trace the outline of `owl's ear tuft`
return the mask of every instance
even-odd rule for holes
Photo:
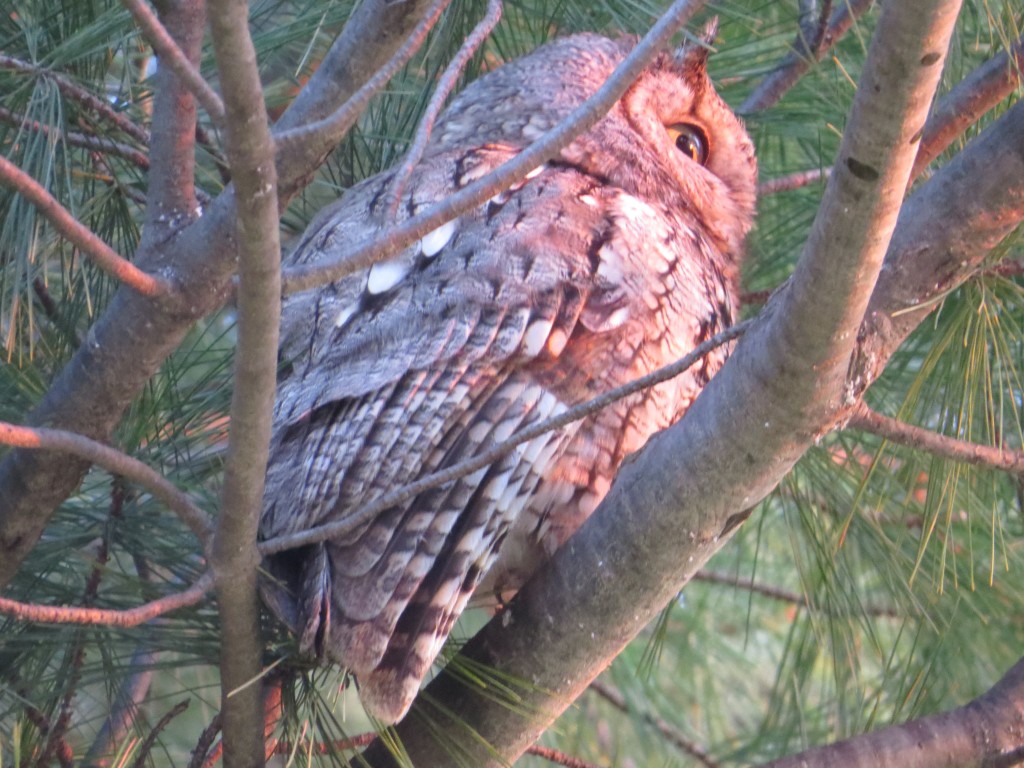
[[[719,21],[717,15],[708,20],[700,34],[683,45],[676,53],[676,59],[683,67],[696,72],[705,72],[708,57],[718,33]]]

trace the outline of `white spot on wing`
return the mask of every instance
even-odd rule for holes
[[[623,257],[611,244],[607,244],[598,251],[599,263],[597,269],[597,275],[612,284],[621,284],[624,280]]]
[[[586,492],[580,496],[579,503],[578,501],[580,512],[584,515],[589,517],[597,507],[601,500],[601,497],[597,494],[590,492]]]
[[[523,339],[523,350],[527,356],[533,357],[540,353],[548,339],[553,324],[552,320],[539,319],[530,324],[525,333]]]
[[[409,265],[398,260],[392,260],[374,264],[370,270],[367,282],[367,290],[372,294],[379,294],[388,291],[400,282],[409,271]]]
[[[542,164],[529,172],[525,177],[526,180],[530,180],[540,175],[546,168],[546,164]]]
[[[509,438],[516,430],[520,423],[520,419],[516,418],[511,418],[503,421],[497,426],[494,432],[494,440],[497,442],[502,442]]]
[[[335,327],[342,328],[355,313],[358,306],[358,302],[352,302],[343,308],[336,317],[335,323]]]
[[[621,307],[612,313],[602,325],[600,331],[609,331],[620,327],[629,319],[629,311],[628,307]]]
[[[436,255],[452,238],[456,230],[456,219],[446,223],[424,236],[420,242],[421,251],[425,257],[430,258]]]
[[[469,438],[476,443],[482,443],[488,436],[491,429],[491,424],[485,421],[481,421],[473,425],[470,429],[468,433]]]
[[[558,357],[564,349],[568,341],[568,336],[563,330],[557,329],[550,334],[547,346],[550,354],[554,357]]]

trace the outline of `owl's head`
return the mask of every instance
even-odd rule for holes
[[[698,220],[724,251],[738,258],[754,215],[757,171],[753,145],[741,121],[717,94],[707,73],[708,45],[715,34],[713,26],[704,30],[704,43],[689,43],[677,51],[662,53],[639,78],[607,116],[562,152],[562,158],[599,178],[648,201],[682,209]],[[493,143],[525,146],[561,121],[600,87],[633,47],[633,40],[613,40],[593,34],[579,34],[557,40],[478,79],[455,100],[439,124],[437,148]]]

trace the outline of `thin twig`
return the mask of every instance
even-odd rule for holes
[[[745,114],[764,110],[776,104],[799,80],[810,68],[813,62],[818,60],[846,34],[856,20],[868,10],[874,0],[850,0],[840,4],[832,16],[822,37],[816,46],[809,51],[802,35],[798,36],[796,45],[773,71],[769,73],[741,105],[738,111]]]
[[[758,186],[758,196],[770,195],[785,191],[789,191],[804,187],[826,179],[831,175],[831,167],[800,171],[761,182]]]
[[[138,167],[144,169],[149,169],[149,158],[145,153],[129,145],[106,138],[73,131],[64,131],[57,127],[44,124],[25,115],[0,106],[0,120],[12,125],[29,129],[67,144],[110,155],[123,157]]]
[[[673,726],[663,719],[644,712],[642,716],[645,722],[656,729],[667,741],[708,768],[718,768],[718,764],[708,755],[706,751],[684,736]],[[631,710],[621,692],[598,679],[594,679],[590,684],[588,689],[599,695],[615,708],[627,715],[631,714]]]
[[[158,736],[174,718],[181,714],[189,707],[189,700],[183,700],[177,704],[160,718],[140,745],[135,759],[131,768],[143,768],[147,763],[147,758],[155,743]]]
[[[755,593],[776,600],[788,603],[811,610],[818,611],[835,616],[835,612],[811,604],[804,595],[774,586],[757,583],[752,580],[738,578],[707,571],[699,571],[694,575],[693,580],[732,587]],[[903,618],[903,614],[892,608],[866,605],[861,607],[861,612],[874,617],[895,618]]]
[[[88,256],[104,271],[146,297],[156,297],[171,294],[175,289],[169,281],[143,271],[117,253],[90,229],[82,224],[65,208],[38,182],[4,157],[0,156],[0,181],[26,198],[51,224],[61,235]]]
[[[991,274],[1003,277],[1019,277],[1024,275],[1024,262],[1014,259],[1006,259],[981,271],[984,274]]]
[[[367,746],[380,735],[375,732],[369,732],[331,742],[301,742],[279,741],[274,744],[270,754],[286,755],[298,750],[319,755],[337,754]],[[559,765],[569,768],[597,768],[594,764],[576,758],[558,750],[538,745],[528,747],[527,752]]]
[[[436,0],[409,36],[407,40],[383,66],[341,106],[325,118],[275,134],[275,139],[279,152],[288,150],[300,153],[305,157],[322,159],[338,142],[364,111],[369,102],[415,54],[423,44],[451,0]]]
[[[526,749],[527,753],[541,758],[555,764],[564,766],[567,768],[599,768],[596,764],[576,757],[556,749],[539,745],[533,745]]]
[[[489,465],[521,444],[548,432],[561,428],[586,417],[623,398],[679,375],[695,364],[713,350],[737,338],[751,326],[754,320],[746,320],[719,333],[696,347],[693,351],[674,363],[570,408],[562,413],[516,433],[509,438],[475,456],[401,487],[360,508],[341,520],[264,541],[258,547],[264,556],[315,543],[355,530],[383,511],[430,489],[455,480]]]
[[[832,12],[832,0],[825,0],[819,10],[817,0],[799,0],[798,30],[792,46],[793,50],[808,55],[813,55],[819,52],[827,34],[829,20]]]
[[[177,609],[196,605],[201,601],[212,586],[212,578],[205,573],[194,585],[181,592],[172,594],[130,609],[121,610],[64,606],[50,606],[27,603],[0,597],[0,612],[21,621],[45,624],[69,624],[132,628]]]
[[[393,217],[396,213],[409,178],[422,157],[431,136],[434,125],[445,104],[446,100],[457,84],[459,78],[470,59],[491,33],[500,20],[502,13],[502,0],[488,0],[487,10],[484,16],[472,31],[446,68],[442,75],[420,122],[414,139],[401,165],[395,174],[389,191],[385,210],[389,211]]]
[[[64,691],[61,697],[60,714],[53,728],[48,736],[46,745],[38,760],[39,765],[47,765],[54,754],[58,752],[70,725],[73,712],[73,703],[81,677],[81,671],[85,658],[85,633],[80,630],[74,633],[70,647],[66,650],[64,667],[69,671],[63,676]],[[104,570],[109,558],[109,533],[112,529],[111,521],[116,523],[122,517],[124,494],[123,485],[115,478],[111,492],[111,506],[108,523],[100,540],[98,549],[83,591],[82,604],[85,608],[90,608],[95,602]]]
[[[367,746],[380,735],[375,732],[369,732],[331,742],[301,742],[279,741],[275,744],[274,753],[278,755],[288,754],[295,750],[310,751],[314,754],[334,754]]]
[[[90,156],[96,168],[95,173],[96,178],[111,187],[117,190],[120,194],[136,203],[139,207],[145,209],[148,199],[145,193],[128,184],[123,184],[120,178],[113,172],[104,154],[92,152]]]
[[[762,305],[766,303],[771,296],[778,288],[744,292],[740,294],[740,304],[745,307],[751,305]]]
[[[144,463],[112,447],[78,434],[56,429],[19,426],[0,421],[0,444],[26,448],[62,451],[87,460],[113,474],[121,476],[144,487],[167,505],[187,525],[206,547],[212,530],[212,524],[208,516],[167,479]]]
[[[68,77],[11,56],[0,53],[0,68],[7,69],[27,74],[43,77],[53,82],[64,96],[78,103],[114,125],[124,133],[147,145],[150,139],[149,132],[113,109],[105,99],[90,92],[72,81]]]
[[[123,741],[138,715],[139,708],[149,690],[159,656],[156,652],[148,649],[146,640],[142,639],[138,644],[127,666],[130,672],[121,679],[114,699],[103,724],[82,761],[86,765],[100,765],[103,759]]]
[[[216,738],[221,729],[222,723],[222,713],[218,712],[204,729],[198,738],[196,746],[192,751],[189,763],[187,768],[202,768],[206,763],[207,757]]]
[[[668,45],[674,35],[699,6],[698,0],[677,0],[673,4],[597,91],[557,125],[501,166],[426,210],[389,229],[386,237],[374,237],[333,259],[308,265],[293,266],[285,270],[281,287],[285,294],[306,290],[331,282],[393,255],[441,225],[482,204],[499,191],[521,181],[534,169],[550,159],[603,118],[655,57]]]
[[[219,96],[205,80],[161,23],[157,16],[143,0],[122,0],[123,5],[127,8],[141,29],[144,36],[159,57],[161,66],[167,65],[184,83],[206,110],[215,125],[222,128],[225,116],[224,106]]]
[[[60,314],[57,304],[50,293],[45,283],[41,277],[35,277],[32,284],[34,293],[42,306],[45,316],[52,322],[57,323],[60,319]]]
[[[969,442],[944,435],[882,415],[872,410],[865,403],[859,403],[846,426],[877,435],[892,442],[928,452],[946,459],[1008,472],[1018,475],[1024,474],[1024,451],[1015,450]]]

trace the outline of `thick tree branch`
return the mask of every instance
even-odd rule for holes
[[[434,0],[433,4],[401,48],[354,94],[334,112],[319,120],[283,131],[278,130],[275,135],[279,150],[284,154],[301,157],[304,164],[319,164],[329,151],[338,144],[358,118],[364,112],[370,101],[412,57],[423,44],[451,0]]]
[[[859,334],[857,353],[849,374],[848,396],[855,400],[881,372],[887,360],[909,334],[940,304],[940,299],[979,269],[989,252],[1024,219],[1024,102],[1017,103],[913,194],[903,206],[897,228]]]
[[[995,56],[965,78],[940,100],[926,127],[911,175],[912,180],[917,178],[931,162],[968,128],[1020,86],[1021,71],[1024,66],[1024,38],[1017,40],[1008,51]]]
[[[1024,67],[1024,38],[1014,43],[1009,52],[1000,54],[976,69],[939,100],[925,127],[911,174],[911,181],[915,180],[939,154],[950,146],[952,142],[1020,85],[1021,71]],[[798,172],[762,182],[758,188],[758,194],[762,196],[799,188],[817,182],[831,173],[831,167]]]
[[[256,543],[270,438],[277,365],[277,353],[280,318],[280,251],[275,150],[269,127],[255,50],[248,28],[247,0],[211,0],[209,13],[214,52],[225,99],[228,160],[238,197],[236,234],[239,251],[238,325],[228,451],[220,511],[211,560],[221,620],[220,682],[223,723],[224,762],[226,766],[259,766],[264,760],[262,739],[252,737],[262,731],[263,716],[259,685],[249,684],[260,676],[262,652],[257,585],[259,558]]]
[[[142,238],[139,247],[142,258],[152,249],[178,232],[198,215],[194,178],[195,168],[195,134],[197,122],[195,99],[187,82],[180,78],[173,67],[159,67],[154,80],[153,119],[146,207]],[[163,31],[178,40],[175,47],[183,57],[196,64],[200,59],[205,21],[205,0],[168,0],[162,4],[162,15],[167,28]]]
[[[362,0],[346,23],[345,27],[303,89],[274,126],[277,133],[321,120],[349,100],[361,88],[392,58],[426,16],[433,0]],[[279,167],[279,175],[286,176],[286,172]]]
[[[161,277],[145,272],[116,252],[87,227],[82,224],[47,191],[42,185],[4,157],[0,155],[0,181],[20,194],[36,208],[64,238],[74,245],[101,269],[133,290],[146,297],[159,297],[173,292],[175,286]]]
[[[991,767],[1020,765],[1024,760],[1022,732],[1024,728],[1024,661],[1019,661],[995,686],[969,704],[951,711],[883,729],[765,764],[760,768],[826,768],[833,765],[848,768],[932,768],[936,766],[987,766]]]
[[[0,421],[0,444],[32,449],[36,448],[66,452],[101,467],[110,473],[125,478],[147,489],[171,509],[195,534],[206,550],[213,530],[209,516],[161,474],[142,462],[114,448],[81,435],[55,429],[21,427]]]
[[[223,127],[224,117],[224,107],[218,95],[202,76],[194,64],[192,58],[181,49],[144,0],[123,0],[123,3],[141,29],[145,38],[150,44],[159,58],[161,65],[169,67],[186,86],[205,108],[211,119],[218,127]]]
[[[959,7],[946,0],[885,4],[822,208],[791,284],[741,340],[731,358],[676,426],[654,437],[632,462],[622,468],[607,499],[569,542],[462,651],[469,664],[496,668],[504,679],[529,680],[515,710],[480,694],[451,672],[443,672],[428,687],[429,699],[440,703],[436,709],[419,700],[397,731],[417,768],[447,764],[444,749],[416,722],[422,717],[439,718],[441,709],[492,746],[504,760],[513,760],[568,705],[725,541],[753,504],[765,496],[844,407],[845,378],[860,324],[885,253],[917,148],[913,139],[923,127]],[[464,745],[477,765],[497,765],[495,756],[476,742]],[[375,767],[394,764],[376,744],[363,753]]]
[[[173,275],[187,301],[157,305],[131,291],[120,290],[67,366],[60,373],[29,418],[31,424],[52,426],[100,439],[107,438],[126,408],[198,318],[220,306],[227,296],[238,253],[234,236],[236,195],[232,185],[205,209],[204,215],[182,230],[172,230],[170,238],[154,238],[137,253],[136,263],[152,271]],[[325,60],[279,123],[283,129],[328,114],[346,100],[374,70],[393,55],[423,14],[429,0],[363,0]],[[10,580],[37,540],[54,510],[77,486],[88,466],[84,462],[58,461],[45,452],[14,450],[0,464],[0,587]],[[278,157],[279,182],[293,192],[309,179],[316,166],[286,154]],[[0,56],[0,67],[13,66],[10,57]],[[36,74],[36,68],[26,65],[13,67]],[[62,91],[70,86],[65,80],[55,78]],[[164,25],[176,36],[175,26],[165,18]],[[181,185],[169,184],[167,189],[182,189]],[[100,101],[96,108],[111,109]]]

